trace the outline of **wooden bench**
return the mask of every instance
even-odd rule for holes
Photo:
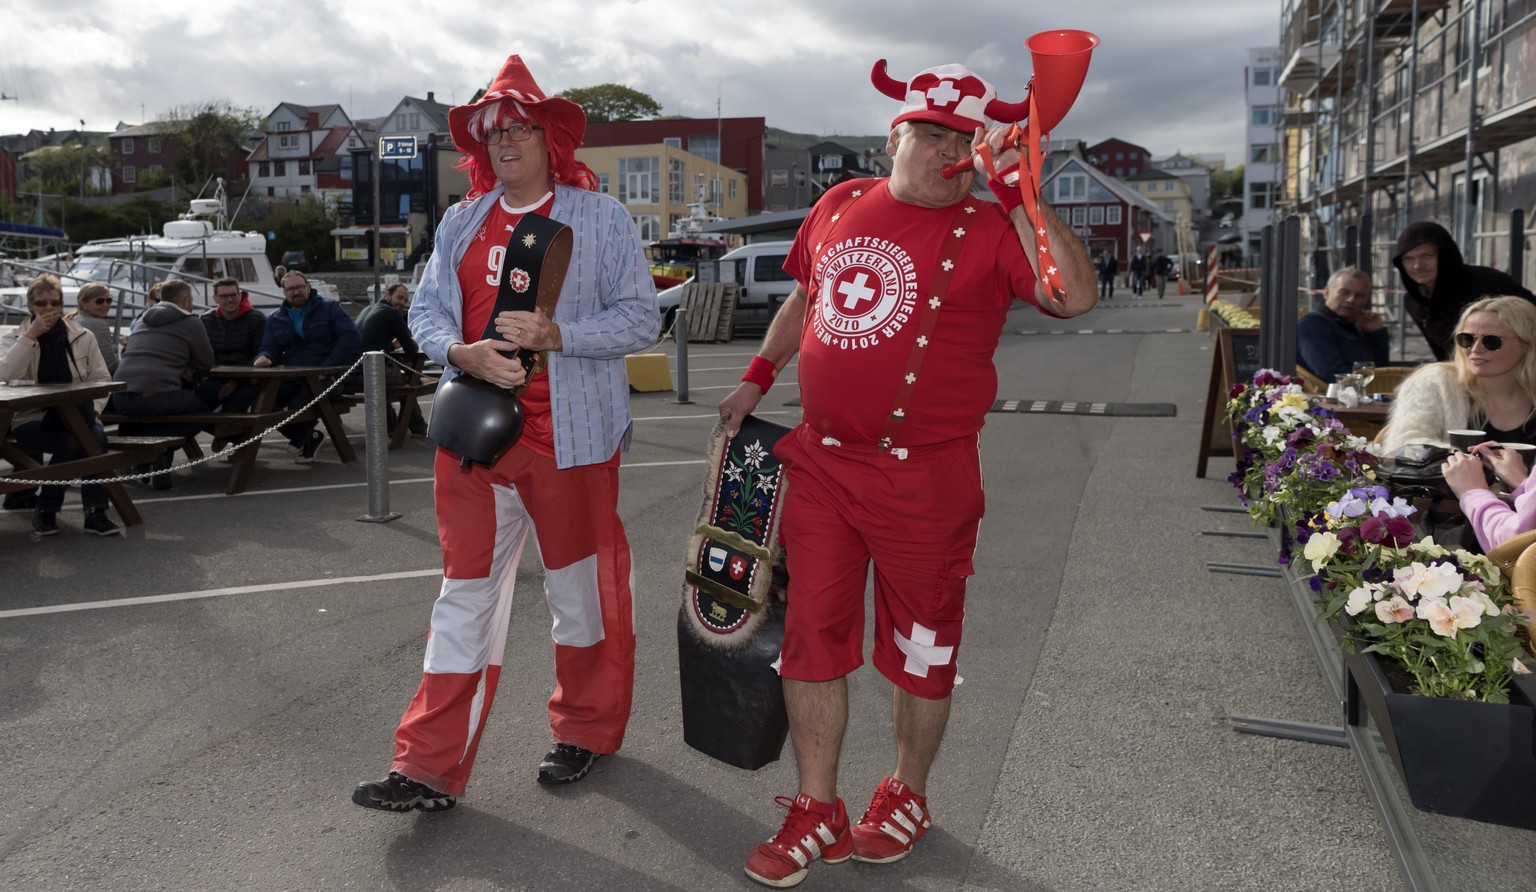
[[[409,366],[411,371],[405,373],[406,381],[388,384],[386,388],[386,401],[391,404],[397,416],[392,429],[389,450],[395,450],[403,447],[410,436],[410,420],[418,409],[420,398],[435,393],[439,381],[435,378],[427,378],[424,373],[426,357],[424,353],[390,355],[387,363],[398,361]],[[365,400],[364,385],[359,375],[348,381],[337,401],[347,406],[362,406]]]

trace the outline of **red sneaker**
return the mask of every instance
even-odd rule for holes
[[[792,800],[787,797],[775,797],[775,803],[790,809],[783,826],[773,838],[755,847],[746,864],[745,872],[752,879],[774,888],[788,888],[799,884],[807,874],[809,862],[819,859],[830,864],[840,863],[849,859],[853,847],[845,805],[839,797],[834,804],[821,803],[802,793]]]
[[[886,777],[876,790],[870,805],[857,825],[852,828],[853,846],[853,859],[870,863],[889,863],[905,857],[930,826],[931,820],[925,797],[914,795],[904,783],[892,777]]]

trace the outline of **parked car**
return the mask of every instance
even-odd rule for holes
[[[313,271],[310,260],[304,250],[290,250],[283,254],[279,264],[287,270],[301,272],[307,274]]]
[[[746,245],[728,252],[720,258],[721,280],[739,285],[735,323],[767,325],[778,308],[798,284],[783,269],[792,241],[765,241]],[[665,328],[671,325],[684,290],[695,278],[690,276],[684,283],[658,291],[658,307],[662,314]]]

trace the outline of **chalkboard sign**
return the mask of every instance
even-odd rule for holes
[[[1231,430],[1224,420],[1225,411],[1231,386],[1239,382],[1251,382],[1255,373],[1261,368],[1259,328],[1235,329],[1222,327],[1213,332],[1216,341],[1207,393],[1196,476],[1205,477],[1209,456],[1235,456]]]

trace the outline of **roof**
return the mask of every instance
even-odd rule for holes
[[[185,125],[180,122],[152,121],[140,125],[123,129],[109,135],[107,139],[129,138],[143,136],[154,136],[169,133],[179,132]]]
[[[409,100],[424,113],[432,117],[438,129],[446,132],[449,128],[448,113],[451,107],[447,104],[432,100],[423,99],[407,95],[405,99]]]
[[[1042,187],[1064,172],[1071,169],[1085,173],[1103,186],[1117,198],[1129,205],[1133,205],[1146,211],[1166,222],[1172,221],[1149,200],[1112,177],[1080,158],[1071,158],[1045,177]]]

